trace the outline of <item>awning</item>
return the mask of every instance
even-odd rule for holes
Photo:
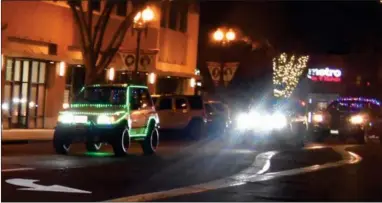
[[[24,46],[26,47],[22,49],[18,48],[19,49],[2,48],[2,53],[7,57],[15,57],[28,58],[44,60],[51,61],[63,61],[69,64],[80,64],[83,62],[81,61],[75,60],[71,58],[66,55],[59,55],[61,56],[53,55],[49,55],[45,54],[42,52],[35,52],[27,46]]]

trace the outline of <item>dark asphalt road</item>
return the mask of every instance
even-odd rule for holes
[[[151,193],[185,187],[176,195],[165,195],[161,198],[151,198],[150,201],[281,201],[304,200],[345,200],[354,201],[381,200],[382,178],[378,175],[382,170],[382,148],[376,144],[352,147],[350,150],[360,155],[363,159],[360,163],[353,165],[347,165],[336,168],[325,169],[320,171],[292,176],[280,177],[265,181],[246,183],[238,186],[228,187],[218,181],[208,190],[198,190],[197,194],[187,195],[188,186],[219,180],[228,181],[227,177],[237,174],[250,167],[254,170],[268,167],[266,172],[275,172],[338,161],[342,158],[334,149],[339,148],[344,148],[344,145],[328,144],[323,148],[301,149],[282,149],[272,146],[263,147],[259,149],[253,149],[240,145],[232,145],[220,139],[206,140],[197,142],[175,139],[164,139],[161,143],[158,153],[154,156],[142,156],[139,145],[133,145],[129,156],[121,158],[112,157],[110,146],[104,146],[101,153],[90,155],[86,154],[82,145],[75,145],[70,156],[54,155],[51,142],[13,145],[2,145],[2,201],[102,201],[125,197]],[[12,179],[30,179],[37,180],[36,184],[45,186],[58,185],[91,192],[90,194],[41,191],[33,191],[19,190],[23,187],[10,184],[5,181]],[[261,162],[260,168],[252,166],[259,160],[255,157],[271,150],[277,150],[266,167],[266,162]]]

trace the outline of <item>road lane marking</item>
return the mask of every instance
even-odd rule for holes
[[[2,169],[1,172],[12,172],[21,171],[25,171],[36,170],[33,168],[14,168],[10,169]]]
[[[299,174],[312,172],[329,168],[337,167],[345,165],[359,163],[362,159],[359,155],[341,148],[333,150],[342,156],[342,160],[336,162],[332,162],[320,165],[315,165],[299,168],[276,172],[265,173],[270,167],[270,159],[278,152],[267,152],[257,155],[254,163],[248,168],[235,175],[209,182],[195,185],[163,191],[135,195],[114,199],[107,201],[116,202],[128,202],[151,201],[168,198],[199,193],[224,188],[241,185],[249,183],[265,181],[284,176],[298,175]],[[258,167],[262,164],[262,167]]]
[[[59,185],[53,185],[47,186],[34,183],[40,180],[29,179],[15,178],[12,179],[7,179],[5,182],[9,184],[19,186],[24,188],[18,188],[18,190],[33,191],[39,191],[52,192],[71,193],[82,193],[89,194],[92,192],[83,190],[63,186]]]

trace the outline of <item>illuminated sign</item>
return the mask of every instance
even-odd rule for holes
[[[339,69],[323,68],[321,69],[310,69],[309,68],[307,77],[313,81],[330,82],[341,82],[342,71]]]

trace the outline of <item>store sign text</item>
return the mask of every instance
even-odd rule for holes
[[[338,69],[335,69],[325,68],[323,69],[310,69],[309,68],[307,77],[313,81],[330,82],[341,82],[342,71]]]

